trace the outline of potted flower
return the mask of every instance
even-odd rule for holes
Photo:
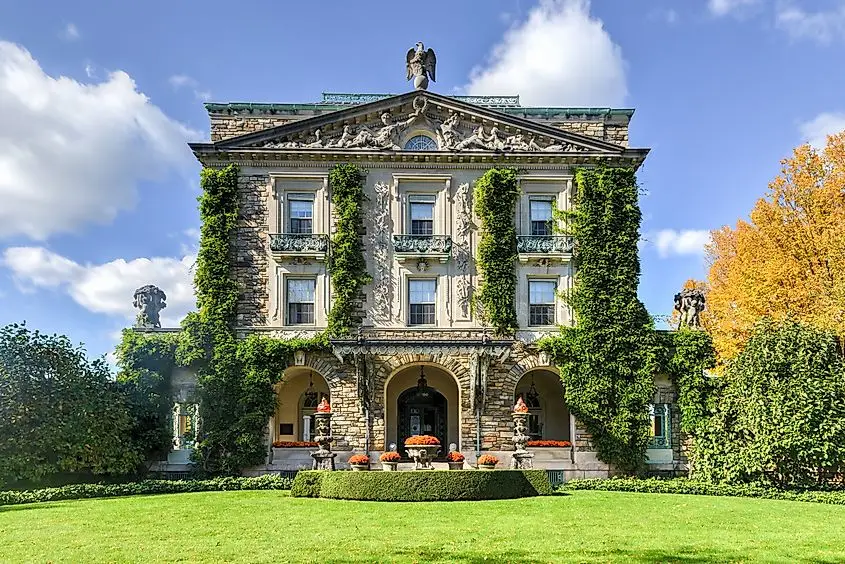
[[[369,469],[369,457],[366,455],[353,455],[349,460],[350,465],[354,471],[363,471]]]
[[[436,437],[429,435],[415,435],[405,439],[405,448],[408,455],[414,460],[415,466],[414,470],[423,469],[432,469],[431,462],[440,450],[440,440]]]
[[[569,441],[549,440],[531,440],[526,443],[526,446],[530,447],[549,448],[568,448],[572,446]]]
[[[492,455],[486,454],[478,457],[478,468],[484,470],[493,470],[498,463],[499,459]]]
[[[382,464],[383,471],[396,471],[398,463],[401,457],[399,453],[392,451],[388,451],[381,454],[379,459]]]
[[[450,451],[447,456],[447,462],[450,470],[459,470],[463,468],[465,458],[463,454],[457,451]]]

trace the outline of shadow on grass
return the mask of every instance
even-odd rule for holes
[[[623,562],[627,564],[666,563],[698,564],[716,562],[750,562],[748,554],[737,551],[729,551],[713,549],[687,548],[681,547],[675,551],[655,549],[634,550],[616,549],[579,551],[575,550],[545,550],[539,556],[536,552],[513,549],[502,552],[486,551],[480,545],[478,550],[470,554],[436,547],[415,549],[396,548],[391,551],[388,558],[382,559],[373,558],[374,555],[363,555],[359,557],[331,558],[323,561],[329,563],[395,561],[426,562],[459,562],[469,564],[478,564],[495,562],[514,563],[581,562]],[[834,564],[841,561],[834,559],[803,558],[798,561],[816,564]]]
[[[35,502],[33,503],[9,505],[0,506],[0,513],[17,511],[21,511],[39,509],[46,509],[58,506],[55,502]]]

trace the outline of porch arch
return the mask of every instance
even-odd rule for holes
[[[321,373],[308,366],[294,366],[286,369],[283,378],[276,386],[276,406],[274,414],[271,420],[271,441],[297,441],[310,440],[309,432],[313,436],[313,423],[309,424],[305,423],[306,416],[310,420],[316,408],[316,404],[324,397],[331,402],[330,388],[327,381]]]

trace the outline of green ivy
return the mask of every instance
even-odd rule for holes
[[[543,339],[538,346],[552,355],[558,365],[570,411],[587,427],[599,457],[622,471],[633,472],[642,468],[649,437],[648,407],[654,392],[653,380],[658,364],[658,346],[651,318],[637,296],[640,268],[637,245],[641,218],[634,170],[625,168],[610,168],[602,165],[594,169],[581,169],[576,172],[576,193],[573,211],[563,212],[571,233],[576,239],[574,260],[577,268],[574,289],[566,298],[575,315],[576,327],[562,327],[559,335]]]
[[[126,396],[129,410],[133,420],[133,428],[126,440],[133,444],[135,449],[143,453],[144,460],[159,460],[170,450],[172,434],[170,422],[172,404],[170,384],[173,371],[176,366],[176,351],[179,341],[179,333],[143,333],[126,328],[116,350],[116,356],[118,369],[117,382]]]
[[[670,376],[674,385],[678,392],[678,405],[681,415],[681,431],[688,434],[693,439],[701,433],[715,407],[715,402],[721,382],[718,378],[708,377],[704,372],[715,367],[716,359],[711,336],[705,331],[689,329],[682,329],[676,332],[663,333],[662,350],[665,354],[663,370]]]
[[[366,199],[364,192],[364,172],[354,164],[338,164],[329,173],[329,183],[332,194],[332,202],[336,216],[336,232],[332,238],[330,264],[333,300],[328,320],[327,331],[331,337],[347,336],[361,321],[360,312],[361,290],[371,279],[367,272],[361,235],[364,229],[363,222],[363,204]]]
[[[475,210],[481,221],[481,234],[476,262],[483,280],[475,298],[482,309],[482,317],[490,323],[498,334],[512,334],[518,327],[516,311],[516,272],[515,268],[517,257],[516,231],[514,223],[515,209],[519,194],[517,171],[512,168],[492,168],[476,180],[474,191]]]

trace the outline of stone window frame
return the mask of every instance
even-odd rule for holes
[[[318,285],[317,276],[303,275],[286,275],[284,278],[284,293],[283,297],[284,309],[283,315],[286,326],[299,327],[311,327],[315,326],[317,321],[318,301]],[[289,290],[289,284],[294,281],[313,281],[313,300],[312,304],[313,308],[312,316],[313,320],[311,323],[295,323],[291,322],[290,309],[290,303],[288,294]],[[308,303],[306,302],[296,302],[299,303]]]
[[[398,203],[392,213],[395,234],[410,234],[410,197],[418,195],[423,196],[435,196],[433,231],[433,235],[452,235],[451,205],[450,196],[452,175],[434,174],[412,174],[394,173],[391,197]]]
[[[274,312],[273,319],[273,326],[289,329],[303,329],[312,330],[325,328],[327,324],[329,299],[328,292],[328,276],[323,265],[319,263],[316,267],[311,265],[300,265],[289,268],[280,266],[276,268],[275,279],[275,289],[272,307]],[[314,324],[290,324],[288,318],[287,281],[290,279],[315,279],[315,287]]]
[[[567,174],[556,176],[535,176],[527,174],[518,176],[520,195],[517,205],[515,223],[518,235],[531,235],[530,200],[538,198],[552,198],[556,208],[562,210],[570,210],[573,191],[573,175]],[[559,221],[557,227],[562,227]]]
[[[269,233],[289,233],[289,194],[313,194],[314,205],[312,215],[312,234],[330,234],[331,210],[329,186],[327,173],[291,172],[269,172],[269,201],[273,203],[269,207],[269,214],[267,227]]]

